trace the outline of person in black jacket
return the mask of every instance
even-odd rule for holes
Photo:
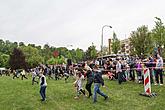
[[[83,73],[84,71],[86,78],[87,76],[87,82],[85,87],[89,94],[88,98],[90,98],[92,95],[91,88],[93,81],[92,69],[91,69],[93,66],[91,63],[89,67],[86,63],[83,63],[82,65],[83,69]]]
[[[88,70],[86,74],[87,78],[86,89],[88,91],[89,95],[88,97],[90,98],[92,96],[91,87],[93,82],[93,78],[92,71]]]
[[[97,64],[94,68],[94,94],[93,101],[94,103],[97,102],[97,93],[104,97],[105,99],[105,101],[108,97],[108,96],[104,94],[104,93],[100,91],[100,86],[103,85],[101,86],[106,87],[104,85],[104,81],[102,77],[101,73],[98,69]]]

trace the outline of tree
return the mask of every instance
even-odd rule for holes
[[[86,60],[92,60],[97,58],[97,53],[96,46],[94,46],[93,42],[92,45],[89,47],[88,48],[86,52]]]
[[[19,42],[19,46],[25,46],[24,42]]]
[[[5,54],[4,54],[0,52],[0,67],[9,67],[9,55]]]
[[[155,48],[156,47],[158,47],[162,49],[161,47],[163,46],[164,48],[165,44],[165,27],[161,19],[157,17],[155,17],[156,21],[155,22],[155,26],[152,31],[152,39],[154,39]],[[159,54],[162,54],[162,50],[161,53]]]
[[[155,43],[157,47],[160,46],[164,45],[165,43],[165,26],[163,24],[162,20],[160,18],[156,17],[154,18],[156,19],[155,24],[156,24],[152,31],[152,38],[154,39],[154,43]]]
[[[24,46],[19,48],[24,52],[26,61],[28,65],[29,68],[35,67],[39,65],[39,64],[44,62],[44,58],[39,54],[39,50],[37,48],[30,46]]]
[[[75,57],[77,62],[80,61],[84,60],[83,59],[83,57],[84,53],[82,49],[77,48],[75,52],[76,54],[76,56]]]
[[[14,48],[14,49],[11,55],[10,54],[9,64],[11,68],[11,69],[15,70],[16,69],[26,69],[25,55],[23,54],[22,50],[18,49],[19,48]]]
[[[42,52],[42,56],[44,59],[44,63],[46,63],[48,59],[49,60],[53,55],[53,51],[51,51],[49,45],[47,44],[45,44],[43,48],[41,54]]]
[[[47,62],[47,64],[48,64],[52,65],[57,64],[57,63],[54,57],[50,58]]]
[[[65,60],[66,59],[62,56],[58,56],[58,57],[55,58],[55,57],[50,58],[47,62],[47,64],[53,65],[56,64],[61,64],[66,63]]]
[[[121,52],[124,53],[125,53],[126,48],[125,50],[125,44],[121,44]]]
[[[117,54],[120,49],[120,42],[118,38],[117,37],[115,32],[113,32],[112,46],[112,49],[113,53]]]
[[[138,28],[137,29],[137,30],[132,32],[131,35],[130,40],[131,50],[131,54],[134,55],[138,55],[140,57],[144,57],[146,56],[152,51],[153,45],[151,38],[151,32],[149,32],[148,27],[144,25]]]

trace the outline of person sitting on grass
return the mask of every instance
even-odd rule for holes
[[[84,76],[79,70],[76,74],[76,81],[74,83],[75,88],[76,86],[77,96],[76,95],[75,100],[76,98],[77,100],[82,92],[85,97],[85,90],[83,88],[83,84]]]
[[[46,91],[47,85],[46,80],[45,73],[41,73],[40,82],[40,94],[42,98],[41,101],[45,101],[46,99]]]

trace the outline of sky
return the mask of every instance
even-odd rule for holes
[[[105,27],[103,30],[103,41],[105,46],[108,46],[108,39],[112,37],[114,31],[119,39],[124,39],[129,37],[131,32],[136,30],[139,27],[143,25],[147,25],[151,31],[155,24],[155,17],[160,17],[164,23],[165,21],[165,6],[164,8],[165,0],[0,0],[0,39],[6,40],[10,40],[12,42],[23,42],[27,45],[29,43],[39,45],[49,44],[50,46],[59,47],[67,47],[68,49],[79,48],[85,50],[94,43],[98,50],[100,51],[102,27],[105,25],[109,25],[113,28]]]

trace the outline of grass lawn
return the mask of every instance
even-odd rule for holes
[[[141,96],[138,94],[143,92],[143,85],[132,82],[126,82],[121,85],[118,85],[117,81],[113,81],[105,80],[105,84],[110,88],[110,90],[101,87],[102,91],[110,96],[109,100],[104,101],[104,97],[98,96],[98,102],[94,104],[92,102],[92,98],[88,98],[81,96],[80,99],[74,99],[75,94],[76,96],[75,89],[73,86],[73,81],[75,81],[71,78],[70,78],[68,83],[64,83],[64,79],[58,81],[52,80],[47,80],[48,85],[47,90],[47,101],[45,102],[41,102],[40,100],[39,87],[38,83],[32,86],[31,83],[31,77],[27,80],[16,79],[12,80],[12,77],[4,76],[0,78],[0,110],[164,110],[165,108],[165,85],[161,86],[152,86],[152,91],[158,94],[158,96],[154,98],[150,98]]]

